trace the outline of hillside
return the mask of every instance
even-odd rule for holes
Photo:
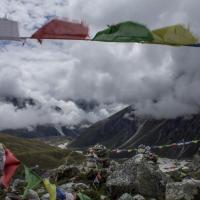
[[[120,145],[131,137],[133,132],[137,131],[137,127],[135,121],[131,121],[124,118],[124,115],[130,111],[131,111],[131,107],[129,107],[119,112],[104,120],[98,122],[86,129],[81,134],[71,145],[73,147],[88,147],[97,143],[101,143],[109,147],[116,147]]]
[[[38,140],[28,139],[24,139],[4,134],[0,134],[0,142],[2,143],[14,153],[18,159],[22,161],[25,165],[32,166],[39,165],[41,169],[50,169],[58,166],[66,162],[66,161],[71,162],[80,162],[83,158],[82,156],[76,153],[72,152],[68,150],[63,150],[59,148],[50,146]]]
[[[86,129],[71,145],[72,147],[85,148],[93,145],[97,143],[103,144],[111,148],[121,148],[136,147],[141,144],[150,145],[150,146],[157,145],[169,144],[182,141],[188,141],[198,139],[200,139],[200,115],[196,115],[188,117],[181,117],[174,119],[163,119],[159,120],[145,117],[138,117],[134,115],[134,110],[131,105],[123,110],[117,113],[105,120],[99,122]],[[199,146],[197,143],[193,145],[184,146],[176,149],[166,149],[160,153],[164,156],[175,157],[185,157],[193,155],[197,150]]]

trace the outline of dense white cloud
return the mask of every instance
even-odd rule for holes
[[[122,109],[123,105],[99,105],[96,109],[92,111],[86,112],[81,109],[77,107],[75,103],[71,101],[66,102],[61,100],[55,102],[55,100],[50,100],[43,105],[37,106],[28,106],[23,109],[18,109],[11,104],[7,103],[0,103],[0,115],[2,116],[0,122],[0,130],[8,129],[29,128],[34,127],[37,125],[52,124],[57,125],[57,124],[71,128],[72,128],[76,125],[80,124],[84,124],[82,120],[92,123],[107,117],[112,113],[116,112],[117,110]],[[50,106],[55,105],[55,103],[63,110],[60,112],[57,111]]]
[[[108,116],[115,111],[119,110],[123,105],[134,104],[138,114],[152,115],[156,117],[172,118],[180,115],[197,113],[199,109],[199,102],[200,92],[199,87],[200,81],[199,49],[189,48],[176,48],[147,45],[125,44],[110,44],[94,42],[46,41],[41,45],[34,41],[29,41],[24,45],[13,43],[1,47],[0,58],[0,96],[32,97],[43,104],[42,110],[31,107],[20,111],[7,104],[0,106],[0,115],[5,117],[0,123],[0,129],[8,127],[13,123],[13,128],[39,124],[52,123],[75,124],[84,119],[88,119],[93,122]],[[57,0],[53,1],[45,0],[1,0],[0,5],[0,12],[2,17],[6,15],[11,19],[19,21],[20,27],[20,32],[22,36],[30,35],[39,27],[47,21],[55,16],[72,19],[83,20],[91,26],[91,35],[110,24],[126,20],[134,20],[145,24],[152,28],[178,23],[189,25],[196,34],[200,36],[200,28],[199,24],[200,18],[199,10],[200,2],[196,0],[191,1],[185,0],[181,1],[139,0],[115,0],[115,4],[112,0]],[[86,113],[75,105],[62,101],[66,99],[84,99],[88,100],[95,99],[101,102],[115,102],[116,109],[100,106],[96,113]],[[56,105],[62,102],[64,114],[55,113],[47,108],[52,104]]]

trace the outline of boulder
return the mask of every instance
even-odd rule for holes
[[[39,196],[38,195],[36,191],[35,193],[35,191],[30,189],[28,192],[27,197],[27,199],[32,200],[40,200]]]
[[[6,196],[5,199],[6,200],[13,200],[11,198]]]
[[[139,195],[135,195],[133,198],[133,200],[144,200],[146,199],[142,196],[138,194]]]
[[[56,181],[63,180],[68,180],[75,177],[80,174],[80,171],[83,170],[83,165],[82,167],[79,165],[62,165],[58,167],[58,168],[46,171],[47,172],[43,173],[43,178],[49,178],[49,177],[53,179],[54,180],[58,180]]]
[[[19,195],[14,193],[7,193],[6,196],[7,199],[16,200],[20,200],[21,199]]]
[[[111,173],[107,180],[106,185],[110,191],[113,198],[117,198],[117,195],[121,195],[124,193],[138,193],[144,196],[149,197],[154,197],[160,200],[163,200],[165,196],[165,187],[169,178],[169,176],[168,176],[162,172],[160,170],[157,164],[151,161],[147,160],[143,154],[139,154],[120,165],[115,171]]]
[[[49,200],[49,194],[44,194],[41,198],[41,200]]]
[[[189,179],[185,179],[181,182],[172,182],[167,184],[166,189],[166,200],[199,200],[200,198],[200,182],[199,180]]]
[[[132,197],[130,194],[126,193],[122,195],[118,200],[144,200],[146,199],[142,196],[138,194]]]
[[[114,171],[118,168],[116,167],[119,167],[119,165],[116,161],[112,160],[110,162],[110,167],[109,168],[110,172]]]
[[[107,196],[103,195],[101,195],[100,198],[100,200],[107,200],[109,198]]]
[[[27,183],[23,180],[19,179],[15,179],[13,182],[12,187],[12,191],[19,191],[23,192],[24,188],[26,184]]]
[[[133,200],[133,198],[130,194],[126,193],[122,195],[118,200]]]
[[[178,168],[165,172],[167,174],[171,177],[173,181],[178,182],[180,182],[188,175],[184,173],[183,174],[182,169]]]
[[[72,165],[66,166],[65,165],[60,167],[59,166],[57,173],[57,180],[69,179],[74,177],[80,174],[80,169],[79,171],[78,167]]]
[[[85,184],[83,183],[77,183],[69,182],[71,183],[64,184],[59,187],[66,191],[77,190],[86,190],[90,188]]]
[[[78,183],[74,184],[74,189],[77,190],[85,190],[89,189],[89,186],[85,185],[87,184],[81,183]]]

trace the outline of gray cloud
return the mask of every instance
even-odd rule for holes
[[[158,118],[173,118],[185,114],[193,114],[199,112],[199,100],[200,94],[199,89],[200,71],[198,55],[199,49],[186,47],[182,48],[164,47],[160,46],[131,44],[110,44],[94,42],[44,41],[42,46],[34,41],[28,41],[25,46],[14,43],[1,47],[0,60],[0,97],[7,96],[32,97],[42,103],[42,110],[31,107],[23,110],[16,110],[12,105],[1,104],[0,109],[1,116],[5,116],[0,125],[0,129],[7,128],[13,124],[12,128],[32,126],[38,124],[52,123],[75,124],[84,119],[88,119],[93,122],[108,116],[128,104],[134,104],[138,115],[151,115]],[[18,0],[2,0],[0,4],[0,10],[1,16],[6,15],[10,18],[19,21],[21,35],[31,35],[39,27],[51,18],[55,16],[86,21],[91,27],[91,35],[110,24],[126,20],[137,21],[148,25],[151,29],[176,23],[183,23],[187,25],[199,36],[200,32],[199,24],[200,18],[199,10],[200,2],[196,0],[190,2],[185,0],[179,1],[139,0],[130,0],[124,1],[116,0],[114,4],[112,0],[57,0],[51,2],[47,0],[32,0],[28,1]],[[95,99],[101,102],[113,102],[112,110],[103,104],[94,113],[86,113],[71,102],[66,102],[62,100],[71,99]],[[59,104],[63,106],[64,114],[55,113],[48,107]]]

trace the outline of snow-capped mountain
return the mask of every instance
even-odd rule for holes
[[[60,136],[66,136],[71,138],[75,138],[79,135],[80,129],[84,129],[84,128],[89,126],[92,124],[88,119],[83,117],[79,122],[75,124],[63,123],[58,122],[52,123],[47,121],[46,123],[24,127],[16,128],[10,128],[2,129],[1,132],[23,137],[37,137]],[[43,110],[48,113],[46,114],[52,113],[55,115],[62,116],[64,112],[63,108],[61,106],[54,104],[49,105],[44,108],[43,108],[44,106],[41,102],[35,99],[31,98],[8,97],[1,97],[0,99],[0,103],[3,105],[8,105],[13,107],[16,112],[20,111],[24,111],[28,109],[30,109],[38,111],[44,109]],[[89,112],[93,112],[99,104],[95,101],[85,101],[80,99],[78,100],[66,100],[67,103],[69,101],[76,106],[76,108],[80,110],[80,112],[88,113]]]

